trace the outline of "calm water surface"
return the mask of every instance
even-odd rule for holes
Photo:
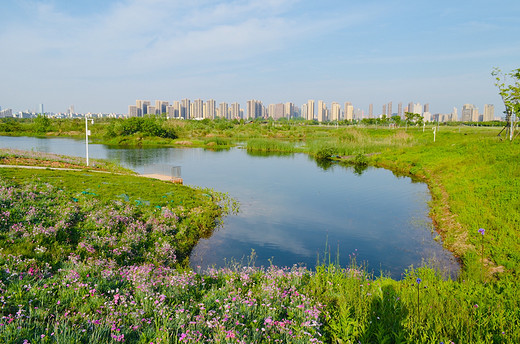
[[[425,184],[413,181],[407,177],[397,177],[389,170],[369,168],[361,172],[337,164],[318,166],[314,160],[303,154],[275,156],[250,155],[244,150],[238,148],[217,152],[194,148],[149,148],[143,149],[121,148],[90,144],[89,157],[115,161],[138,172],[150,172],[159,165],[181,166],[184,184],[210,188],[227,193],[240,202],[240,214],[226,217],[223,227],[215,231],[211,238],[202,240],[195,248],[191,258],[193,266],[222,266],[233,260],[247,259],[253,249],[257,255],[256,264],[288,266],[303,264],[313,269],[319,254],[322,258],[327,245],[332,249],[333,260],[339,252],[340,263],[345,266],[354,253],[358,262],[366,262],[367,268],[377,274],[382,270],[398,279],[410,265],[418,266],[423,261],[433,258],[448,271],[458,271],[458,265],[450,253],[434,240],[433,226],[428,214],[429,191]],[[45,139],[22,137],[0,137],[0,147],[13,148],[78,156],[85,156],[85,142],[71,139]]]

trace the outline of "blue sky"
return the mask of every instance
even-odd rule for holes
[[[96,0],[82,1],[60,0],[5,0],[0,3],[0,107],[15,110],[36,110],[41,102],[47,111],[63,112],[72,104],[78,112],[109,112],[126,113],[129,105],[140,99],[173,101],[188,98],[214,99],[218,102],[240,102],[243,108],[247,99],[260,99],[265,104],[292,101],[298,106],[310,99],[342,103],[349,101],[366,112],[370,103],[374,103],[374,112],[380,112],[383,104],[392,101],[396,112],[398,102],[430,103],[430,112],[448,113],[466,103],[474,104],[482,110],[486,103],[495,104],[497,116],[504,109],[490,74],[494,66],[506,71],[520,67],[520,1],[422,1],[251,0],[235,1],[187,0]]]

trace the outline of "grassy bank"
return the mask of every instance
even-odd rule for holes
[[[488,274],[493,272],[505,270],[517,276],[520,259],[520,243],[518,231],[520,220],[520,202],[517,196],[520,186],[518,179],[520,169],[517,162],[520,151],[520,144],[500,141],[497,137],[498,130],[474,128],[461,131],[444,129],[438,133],[436,143],[433,142],[431,133],[416,132],[414,135],[419,143],[410,147],[384,150],[380,154],[370,158],[373,164],[422,178],[429,184],[433,199],[431,206],[431,213],[444,240],[444,245],[463,259],[466,273],[475,274],[479,270],[481,261],[481,239],[477,230],[483,227],[486,231],[486,239],[484,245],[484,256]]]

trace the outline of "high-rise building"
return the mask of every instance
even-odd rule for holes
[[[190,118],[196,119],[195,118],[199,119],[203,118],[203,104],[204,104],[203,100],[199,99],[197,99],[193,101],[192,113],[190,114]]]
[[[340,103],[334,102],[331,104],[331,108],[330,113],[331,114],[330,119],[333,121],[339,121],[341,116],[340,117],[341,112],[341,108],[339,104]]]
[[[452,112],[451,115],[451,121],[456,121],[460,120],[458,118],[458,111],[456,107],[454,107]]]
[[[352,121],[354,118],[354,109],[352,104],[350,103],[352,102],[345,102],[345,106],[344,113],[345,111],[344,118],[344,119],[348,121]],[[369,108],[369,112],[371,110],[373,110],[373,108],[372,104],[370,104]]]
[[[149,101],[143,101],[142,110],[141,112],[143,116],[150,113],[148,110],[148,108],[151,106],[151,102]]]
[[[208,100],[207,100],[205,105],[206,111],[204,114],[204,118],[213,119],[215,118],[216,114],[216,102],[214,99],[210,99]]]
[[[270,104],[269,107],[268,112],[268,116],[276,120],[280,118],[284,117],[284,105],[283,103],[280,103],[276,104]]]
[[[423,108],[420,103],[415,103],[411,102],[408,104],[408,108],[406,112],[408,112],[416,114],[422,115],[423,111]]]
[[[472,120],[473,122],[477,122],[482,121],[483,118],[482,117],[479,112],[479,109],[476,107],[475,107],[473,112],[472,113]]]
[[[429,107],[429,103],[426,103],[424,106],[424,112],[430,112]]]
[[[156,115],[157,113],[155,106],[153,106],[149,105],[147,108],[147,114],[152,115]]]
[[[158,114],[162,114],[167,112],[167,106],[169,106],[169,102],[167,101],[156,100],[155,103],[155,107],[156,111]]]
[[[224,118],[228,119],[229,118],[228,113],[228,105],[226,102],[222,102],[219,104],[218,115],[220,118]]]
[[[474,106],[476,105],[470,104],[466,104],[462,107],[461,120],[463,122],[478,122],[479,120],[478,108]]]
[[[293,117],[294,115],[294,104],[291,102],[286,102],[284,106],[284,117],[289,119]]]
[[[39,107],[39,114],[44,115],[45,115],[44,109],[44,105],[42,104],[40,104]]]
[[[248,118],[253,119],[260,117],[263,117],[265,114],[265,109],[261,101],[252,99],[254,100],[251,100],[247,101],[247,106]]]
[[[373,104],[369,104],[369,118],[373,118]],[[346,113],[346,108],[345,111]]]
[[[462,109],[461,116],[461,121],[464,122],[472,122],[475,115],[475,106],[472,104],[464,104]],[[478,114],[478,109],[477,111],[477,116]]]
[[[131,117],[138,117],[140,109],[135,105],[130,105],[129,107],[128,116]]]
[[[387,106],[387,111],[386,113],[388,117],[391,117],[393,113],[392,110],[392,102],[390,101]]]
[[[313,100],[308,100],[307,107],[307,112],[306,116],[307,120],[314,120],[315,108],[315,101]]]
[[[240,106],[239,103],[235,102],[231,104],[230,115],[231,113],[231,119],[237,119],[241,118]]]
[[[2,111],[0,107],[0,118],[9,117],[13,117],[12,109],[8,108],[3,110]],[[25,117],[20,117],[23,118]]]
[[[385,115],[387,114],[387,106],[385,103],[382,107],[382,113],[380,114]]]
[[[171,105],[169,105],[168,107],[167,105],[166,114],[168,119],[174,118],[176,117],[175,112],[175,106]]]
[[[353,115],[354,119],[361,120],[363,119],[363,110],[362,110],[359,108],[358,108],[353,111]]]
[[[484,106],[483,121],[493,121],[494,119],[494,105],[492,104],[485,104]]]
[[[323,122],[327,120],[327,116],[326,112],[327,112],[326,104],[321,100],[318,101],[317,118],[319,123]]]
[[[174,118],[179,118],[183,117],[181,115],[182,109],[181,111],[182,105],[180,101],[175,101],[173,102],[174,112]]]
[[[398,105],[398,111],[397,115],[401,118],[403,118],[403,111],[402,102],[399,102]]]
[[[191,100],[186,98],[181,101],[180,117],[184,118],[185,119],[190,119],[191,117],[191,112],[190,114],[191,106]]]

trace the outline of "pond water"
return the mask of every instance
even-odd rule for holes
[[[348,265],[353,256],[359,263],[364,262],[367,269],[378,275],[381,271],[398,279],[410,265],[418,266],[431,259],[453,275],[458,271],[458,264],[451,254],[436,241],[431,220],[428,216],[430,195],[426,185],[406,177],[398,177],[386,169],[368,168],[362,171],[336,164],[317,164],[315,160],[303,154],[277,155],[248,154],[246,150],[238,148],[222,151],[213,151],[196,148],[124,148],[89,144],[89,157],[115,161],[140,173],[149,172],[159,165],[181,166],[185,185],[208,187],[228,194],[240,202],[240,213],[225,218],[223,226],[215,231],[211,238],[201,240],[192,253],[191,260],[193,267],[224,266],[233,260],[245,262],[254,250],[257,265],[291,266],[299,263],[314,269],[318,258],[322,261],[328,246],[333,262],[339,257],[340,265]],[[0,137],[0,147],[39,151],[76,156],[85,156],[85,142],[80,140],[56,138]]]

